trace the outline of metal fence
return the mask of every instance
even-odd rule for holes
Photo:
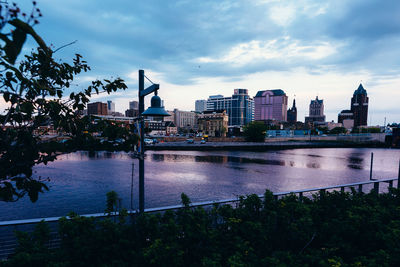
[[[14,252],[17,245],[17,239],[14,231],[19,231],[32,232],[36,224],[42,221],[47,222],[50,228],[50,242],[46,245],[50,248],[57,248],[60,244],[60,238],[58,235],[58,221],[63,217],[50,217],[46,218],[42,218],[18,220],[4,221],[0,221],[0,260],[5,260],[8,256]],[[373,190],[378,193],[383,192],[387,192],[389,188],[393,187],[395,180],[398,189],[400,185],[399,178],[390,178],[392,179],[369,180],[370,181],[351,183],[325,187],[320,187],[300,190],[272,193],[276,199],[291,194],[298,196],[300,200],[304,197],[307,197],[313,193],[322,193],[328,191],[333,191],[338,189],[342,192],[353,189],[360,193],[368,190]],[[218,204],[235,204],[241,200],[238,198],[231,198],[229,199],[191,203],[191,207],[208,207]],[[185,207],[182,205],[174,205],[172,206],[158,207],[145,209],[145,213],[161,212],[169,210],[175,210]],[[111,216],[104,213],[97,213],[95,214],[86,214],[81,216],[86,217],[105,218]],[[131,210],[127,214],[135,214],[139,211]],[[113,216],[118,216],[119,212],[115,212],[110,215]],[[260,198],[264,198],[264,195],[259,195]]]

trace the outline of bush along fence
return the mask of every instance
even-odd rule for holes
[[[291,192],[275,193],[268,191],[262,196],[252,195],[236,199],[212,203],[191,203],[188,197],[182,193],[182,205],[156,209],[149,209],[143,214],[125,211],[116,212],[116,203],[108,202],[106,214],[94,216],[79,216],[71,213],[68,217],[49,219],[45,222],[34,223],[26,221],[2,222],[2,228],[36,226],[28,232],[16,231],[16,246],[7,252],[8,259],[0,263],[0,266],[38,266],[55,265],[66,266],[109,265],[128,266],[132,265],[147,266],[254,266],[262,265],[324,266],[400,266],[400,190],[393,187],[395,178]],[[360,190],[369,184],[373,187],[370,193],[364,193]],[[384,190],[377,185],[385,184],[388,190]],[[1,241],[1,251],[6,247],[5,242]]]

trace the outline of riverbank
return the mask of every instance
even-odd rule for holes
[[[154,145],[146,146],[146,150],[152,150],[156,151],[169,150],[196,151],[213,151],[217,150],[224,151],[260,151],[277,150],[303,148],[382,148],[386,147],[384,143],[375,141],[360,142],[340,141],[322,141],[317,140],[313,141],[289,141],[267,142],[260,143],[254,142],[209,142],[202,144],[199,142],[191,144],[184,141],[176,142],[167,142]]]

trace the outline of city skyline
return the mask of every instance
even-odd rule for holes
[[[144,3],[77,1],[69,1],[62,4],[47,0],[37,2],[44,15],[35,29],[48,42],[56,48],[77,40],[77,42],[58,51],[57,58],[70,59],[74,53],[81,53],[92,68],[91,72],[80,76],[74,83],[73,89],[79,89],[95,78],[106,78],[119,76],[126,81],[129,90],[108,96],[102,95],[93,97],[92,102],[110,100],[116,103],[116,111],[124,112],[130,101],[137,99],[137,69],[144,69],[149,78],[160,85],[160,96],[165,102],[166,109],[194,110],[195,100],[217,94],[230,95],[234,88],[247,88],[252,98],[258,91],[280,88],[286,92],[291,103],[295,94],[299,119],[308,114],[308,102],[317,95],[325,101],[325,113],[328,121],[336,120],[338,113],[349,105],[342,100],[349,99],[361,80],[368,92],[370,100],[368,125],[383,124],[385,116],[388,123],[400,121],[400,111],[396,100],[400,97],[399,38],[400,25],[396,15],[400,10],[400,3],[396,1],[325,1],[321,3],[309,0],[293,1],[274,1],[256,0],[239,2],[189,1],[166,2],[162,1],[152,1]],[[21,1],[20,5],[23,10],[31,10],[31,1]],[[31,51],[32,40],[28,40],[24,53]],[[0,101],[0,108],[4,108],[4,103]]]

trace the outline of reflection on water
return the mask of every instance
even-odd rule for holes
[[[162,154],[151,154],[151,161],[156,162],[172,162],[176,163],[191,162],[200,162],[220,164],[232,163],[249,164],[255,164],[270,165],[281,166],[296,167],[296,163],[292,160],[263,159],[259,158],[238,157],[223,155],[206,155],[202,156],[190,155]],[[308,154],[303,158],[302,163],[304,164],[298,164],[298,167],[303,166],[307,168],[317,169],[321,168],[321,162],[317,160],[322,158],[324,156]],[[353,157],[346,158],[349,164],[343,165],[350,169],[363,169],[363,165],[364,159],[352,156]]]
[[[400,150],[378,149],[294,149],[290,150],[259,152],[216,151],[147,151],[145,161],[145,199],[146,207],[153,207],[178,204],[180,200],[180,193],[185,192],[193,202],[230,198],[240,195],[253,194],[263,194],[266,189],[276,192],[341,184],[369,180],[370,156],[374,152],[374,161],[373,174],[374,178],[382,178],[397,177]],[[106,193],[112,190],[116,191],[122,199],[122,205],[129,208],[131,195],[132,167],[134,175],[133,184],[134,189],[133,196],[134,207],[138,206],[138,162],[131,154],[120,152],[76,152],[59,156],[57,161],[44,165],[37,166],[34,170],[36,177],[49,177],[50,191],[40,195],[38,202],[33,204],[26,198],[14,203],[0,203],[0,220],[60,216],[72,211],[82,214],[103,212],[105,207]]]
[[[238,157],[228,156],[209,155],[205,156],[181,155],[157,154],[151,154],[151,158],[153,162],[164,162],[162,161],[171,162],[176,162],[174,163],[183,162],[197,162],[216,163],[220,164],[233,163],[247,164],[249,163],[269,165],[274,165],[285,166],[285,160],[270,160],[255,158]]]

